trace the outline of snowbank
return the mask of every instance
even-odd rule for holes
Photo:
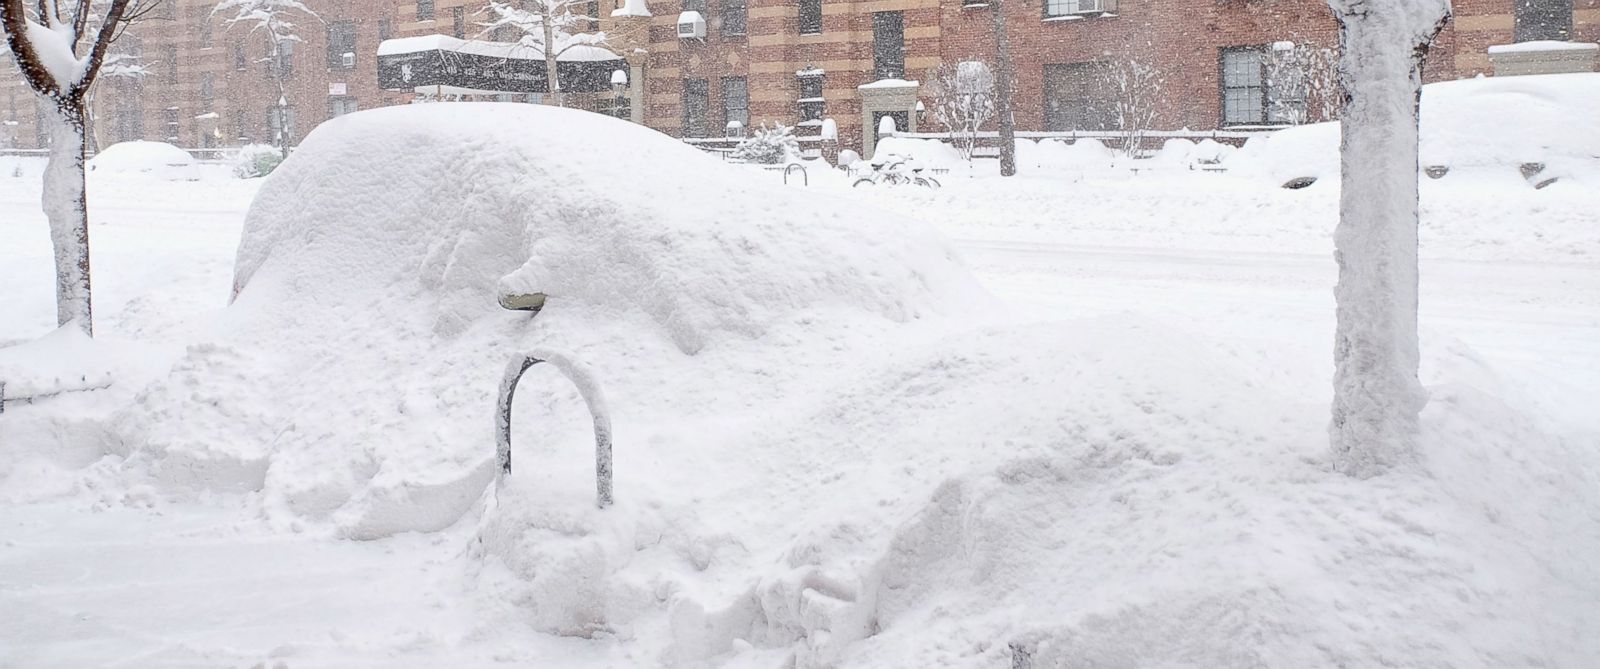
[[[171,144],[148,141],[130,141],[111,145],[94,156],[88,163],[88,169],[94,173],[139,173],[166,180],[197,180],[196,162],[189,153]]]
[[[1498,180],[1513,184],[1524,164],[1542,164],[1540,180],[1555,177],[1583,178],[1600,168],[1600,118],[1591,112],[1600,106],[1600,72],[1510,77],[1492,77],[1436,83],[1424,86],[1420,115],[1420,159],[1422,167],[1443,167],[1459,178],[1464,171],[1472,178],[1494,177]],[[1288,128],[1263,138],[1253,138],[1226,162],[1232,171],[1278,185],[1295,178],[1311,177],[1328,182],[1336,181],[1339,174],[1339,124],[1325,123]]]
[[[121,441],[167,487],[265,491],[270,516],[285,523],[329,523],[347,536],[369,537],[448,526],[478,498],[492,477],[494,388],[511,352],[534,344],[560,347],[593,366],[603,383],[623,414],[647,402],[674,416],[715,400],[692,392],[666,399],[640,394],[740,373],[781,379],[782,365],[711,363],[722,355],[810,356],[838,345],[814,334],[836,328],[882,330],[938,322],[989,303],[941,241],[925,228],[881,212],[766,184],[650,129],[583,112],[525,105],[443,104],[374,109],[323,124],[264,182],[246,220],[235,269],[236,298],[215,341],[196,345],[128,411]],[[550,300],[537,319],[500,309],[495,298],[506,290],[546,293]],[[634,456],[622,444],[619,463]]]

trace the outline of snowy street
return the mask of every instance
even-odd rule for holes
[[[402,535],[370,542],[330,541],[322,530],[285,532],[262,522],[251,496],[177,497],[159,487],[106,485],[115,462],[87,451],[16,460],[0,491],[0,611],[0,666],[330,666],[384,657],[388,666],[488,666],[510,661],[551,666],[634,666],[656,664],[657,624],[640,622],[637,637],[587,644],[492,621],[512,613],[474,591],[460,564],[476,530],[470,519],[440,533]],[[1151,238],[1161,221],[1122,231],[1123,203],[1099,195],[1077,203],[1074,227],[1052,232],[1054,207],[1015,207],[992,228],[978,215],[940,216],[917,191],[868,192],[822,186],[819,197],[854,198],[941,224],[979,280],[1026,321],[1120,318],[1231,342],[1263,365],[1256,381],[1297,391],[1296,404],[1325,405],[1330,394],[1333,262],[1314,234],[1273,251],[1260,235],[1226,236],[1215,231],[1222,223],[1189,218],[1197,232],[1166,231],[1170,244]],[[1565,257],[1527,245],[1486,254],[1467,249],[1463,258],[1429,257],[1423,262],[1422,321],[1425,349],[1476,352],[1506,400],[1542,417],[1557,433],[1593,435],[1600,423],[1591,407],[1600,402],[1600,263],[1584,253]],[[174,359],[186,339],[202,338],[227,297],[241,222],[257,182],[220,178],[184,183],[91,182],[91,198],[99,197],[94,235],[102,337],[157,361]],[[0,301],[0,341],[24,341],[48,331],[52,317],[47,241],[32,179],[0,179]],[[977,202],[986,180],[952,180],[939,198]],[[745,648],[740,660],[753,667],[781,662],[784,651]],[[1150,179],[1148,196],[1165,197],[1172,184]],[[1276,202],[1283,209],[1327,204],[1326,193],[1303,204]],[[1083,184],[1050,195],[1071,198],[1097,184]],[[1134,348],[1105,352],[1123,357],[1157,353]],[[1139,195],[1140,182],[1107,185]],[[1442,373],[1424,366],[1424,382]],[[134,378],[160,371],[136,368]],[[1043,194],[1050,184],[1026,186]]]

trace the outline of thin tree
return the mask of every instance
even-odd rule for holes
[[[1334,234],[1339,277],[1335,293],[1337,311],[1334,392],[1330,430],[1333,467],[1349,475],[1366,479],[1415,458],[1419,414],[1427,396],[1418,379],[1418,125],[1422,66],[1429,45],[1449,18],[1449,0],[1328,0],[1340,26],[1340,78],[1345,95],[1341,149],[1342,186],[1339,221]]]
[[[995,77],[988,65],[982,61],[971,60],[943,66],[934,73],[932,85],[933,117],[949,134],[952,145],[963,158],[970,162],[974,155],[979,131],[995,115]]]
[[[1012,66],[1009,51],[1009,41],[1004,13],[1005,5],[1003,0],[990,0],[993,12],[993,27],[996,50],[995,75],[996,79],[996,105],[998,121],[1001,176],[1014,176],[1016,172],[1015,157],[1015,125],[1013,106]]]
[[[109,46],[122,29],[134,6],[133,0],[39,0],[30,7],[21,0],[0,0],[0,31],[24,81],[44,103],[42,123],[46,127],[51,146],[43,181],[42,205],[50,227],[56,266],[57,319],[59,326],[73,325],[92,337],[93,323],[85,165],[87,145],[87,96],[103,64]]]
[[[221,0],[212,11],[212,15],[232,15],[223,22],[226,30],[238,24],[249,25],[249,33],[261,33],[268,41],[268,56],[261,61],[267,64],[278,93],[275,111],[277,120],[274,139],[284,158],[288,157],[290,141],[286,79],[291,70],[285,66],[284,46],[303,41],[297,32],[297,26],[293,19],[298,13],[320,21],[320,17],[298,0]]]
[[[504,26],[510,26],[522,32],[520,44],[538,50],[545,62],[547,92],[556,106],[564,105],[558,71],[558,58],[571,49],[581,46],[603,46],[608,39],[604,32],[586,32],[582,29],[595,25],[596,18],[575,10],[588,3],[584,0],[527,0],[520,8],[501,2],[490,2],[485,9],[493,16],[486,29],[491,30]]]
[[[1118,130],[1123,137],[1122,150],[1127,157],[1136,157],[1147,133],[1155,127],[1163,101],[1165,78],[1157,68],[1131,58],[1123,58],[1106,62],[1100,69],[1100,77],[1104,88],[1111,97],[1112,106],[1116,116]]]

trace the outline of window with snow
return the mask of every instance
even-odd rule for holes
[[[1105,65],[1099,62],[1080,62],[1043,65],[1045,130],[1050,131],[1104,131],[1116,129],[1118,124],[1113,95],[1106,87],[1104,76]]]
[[[742,36],[746,34],[748,21],[747,0],[723,0],[721,19],[721,33],[726,36]]]
[[[176,83],[178,76],[178,49],[176,45],[167,45],[163,48],[164,68],[164,80],[168,83]]]
[[[180,134],[180,110],[177,108],[167,108],[164,112],[165,141],[176,144],[179,140]]]
[[[328,117],[333,118],[358,111],[358,104],[356,98],[345,96],[333,96],[328,98]]]
[[[200,48],[205,49],[212,47],[214,38],[210,12],[208,8],[198,8],[194,15],[194,19],[198,28],[198,44]]]
[[[724,126],[730,136],[743,136],[743,130],[750,126],[749,97],[746,77],[724,77],[721,81],[721,91],[724,115]],[[736,122],[738,130],[736,135],[734,127]]]
[[[799,0],[798,31],[802,35],[822,33],[822,21],[821,0]]]
[[[416,0],[416,7],[415,12],[417,21],[426,21],[435,19],[435,0]]]
[[[682,11],[686,12],[691,11],[701,12],[703,15],[707,9],[707,0],[684,0],[682,4]]]
[[[902,79],[905,73],[904,26],[903,12],[898,11],[886,11],[873,13],[874,41],[873,39],[875,79]]]
[[[682,107],[683,121],[681,133],[684,138],[705,137],[707,132],[707,115],[709,104],[708,83],[706,79],[683,79],[682,84]]]
[[[798,77],[799,98],[798,102],[802,121],[819,121],[824,117],[826,108],[823,91],[824,77],[819,74]]]
[[[464,39],[466,35],[465,7],[455,7],[451,8],[453,36],[459,39]]]
[[[200,74],[199,94],[201,113],[212,113],[215,99],[214,84],[214,77],[213,73],[208,72]]]
[[[352,21],[338,21],[327,24],[327,67],[331,70],[342,70],[353,69],[355,64],[356,42],[356,24]]]
[[[1111,12],[1116,10],[1116,0],[1045,0],[1044,9],[1046,17],[1055,17],[1085,14]]]
[[[1252,46],[1227,48],[1223,50],[1220,64],[1222,119],[1223,125],[1261,124],[1267,121],[1267,88],[1262,48]]]
[[[248,60],[246,48],[242,42],[236,42],[233,47],[234,53],[234,68],[238,71],[242,71],[248,69]]]
[[[1514,0],[1514,38],[1516,42],[1546,40],[1565,41],[1570,40],[1573,26],[1573,0]]]

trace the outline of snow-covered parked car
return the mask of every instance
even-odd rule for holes
[[[113,173],[139,175],[170,181],[192,181],[200,178],[196,160],[186,151],[171,144],[149,141],[129,141],[115,144],[105,148],[89,160],[87,167],[91,174],[103,175]]]

